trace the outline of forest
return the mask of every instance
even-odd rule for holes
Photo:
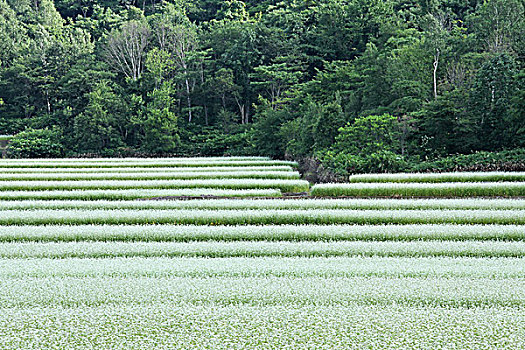
[[[0,135],[13,135],[6,155],[13,158],[66,157],[182,156],[258,155],[294,160],[326,169],[335,177],[354,173],[453,170],[525,170],[525,0],[245,0],[168,0],[0,0]]]

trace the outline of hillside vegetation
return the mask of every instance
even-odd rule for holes
[[[525,6],[522,0],[412,0],[232,1],[206,0],[54,0],[0,0],[0,134],[15,135],[7,155],[14,158],[35,157],[60,157],[82,154],[92,156],[201,155],[257,155],[308,161],[314,159],[339,180],[353,173],[414,171],[499,170],[525,170],[523,158],[525,143],[525,34]]]

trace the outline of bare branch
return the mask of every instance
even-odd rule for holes
[[[111,67],[131,79],[136,80],[140,78],[144,70],[144,61],[147,47],[150,41],[151,32],[149,26],[143,22],[132,21],[125,24],[118,30],[112,32],[108,38],[105,50],[105,58]]]

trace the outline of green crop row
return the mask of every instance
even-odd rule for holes
[[[350,176],[349,182],[356,183],[389,183],[387,182],[400,183],[420,182],[427,183],[460,182],[514,182],[525,181],[525,172],[456,172],[454,173],[411,173],[389,174],[363,174]]]
[[[238,161],[270,161],[269,157],[249,156],[235,156],[233,157],[191,157],[183,158],[185,157],[173,158],[126,158],[48,158],[26,159],[9,159],[1,160],[0,163],[76,163],[82,163],[86,161],[96,163],[141,163],[164,162],[178,163],[179,162],[201,162],[203,163],[212,161],[217,162],[221,161],[225,162]]]
[[[388,210],[475,210],[479,209],[494,210],[525,210],[525,201],[513,199],[255,199],[247,199],[241,201],[234,199],[218,199],[156,201],[117,201],[99,200],[95,201],[75,200],[44,200],[0,201],[0,210],[64,209],[103,209],[107,210],[120,209],[132,209],[136,210],[157,209],[196,209],[219,210],[252,210],[256,209],[277,210],[335,209]],[[4,192],[0,192],[0,197]]]
[[[163,160],[154,161],[150,160],[141,162],[117,161],[94,161],[90,159],[88,160],[74,161],[68,160],[56,161],[58,160],[45,162],[40,160],[35,160],[24,162],[19,160],[13,161],[0,160],[0,168],[47,168],[51,167],[60,168],[121,168],[138,167],[147,168],[170,167],[174,168],[179,167],[200,167],[204,168],[211,167],[243,167],[266,166],[286,166],[297,167],[297,163],[288,161],[243,160],[228,160],[220,161],[216,160],[202,161],[181,160],[176,162]]]
[[[128,257],[195,257],[214,258],[237,257],[311,257],[364,256],[401,257],[485,257],[489,258],[500,257],[525,258],[525,242],[483,241],[424,241],[392,242],[388,241],[378,242],[349,241],[329,242],[270,242],[266,241],[248,242],[240,241],[232,242],[206,241],[204,242],[50,242],[46,243],[34,242],[16,242],[0,243],[0,258],[32,258],[105,258]]]
[[[45,210],[20,211],[14,210],[0,211],[0,225],[40,225],[61,224],[70,225],[93,224],[165,224],[188,225],[227,225],[316,224],[322,225],[339,224],[455,224],[484,224],[525,225],[525,216],[521,210],[506,210],[502,211],[488,210],[449,210],[445,211],[433,210],[393,210],[389,211],[375,210],[333,210],[319,209],[317,210],[167,210]]]
[[[520,197],[525,196],[525,183],[505,182],[501,182],[493,183],[489,182],[483,183],[437,183],[433,184],[425,183],[360,183],[338,184],[320,184],[313,186],[311,193],[314,196],[325,197],[323,196],[336,197],[340,196],[361,197]]]
[[[93,173],[142,173],[149,172],[176,173],[209,172],[223,172],[227,173],[232,172],[246,171],[255,172],[291,172],[295,170],[289,166],[257,166],[235,167],[191,167],[187,168],[181,167],[157,167],[152,169],[151,167],[129,167],[101,168],[97,167],[93,168],[57,168],[53,167],[49,168],[2,168],[0,165],[0,174],[36,174],[75,173],[80,173],[84,174]]]
[[[525,241],[525,226],[515,225],[439,225],[417,224],[415,225],[288,225],[242,226],[213,226],[157,225],[84,225],[70,226],[58,225],[36,226],[0,226],[0,242],[54,242],[97,241],[108,242],[112,241],[133,242],[164,242],[219,241],[377,241],[431,241],[436,240],[465,241],[469,240],[488,241],[492,240],[509,241]]]
[[[0,174],[0,185],[4,181],[64,181],[73,180],[77,181],[86,180],[188,180],[211,179],[300,179],[300,174],[297,172],[285,172],[281,171],[277,172],[243,171],[237,171],[235,172],[186,172],[188,173],[158,172],[126,173],[77,173],[27,174]]]
[[[117,190],[124,189],[180,189],[203,188],[228,189],[278,189],[284,192],[305,192],[309,190],[309,182],[301,180],[267,180],[263,179],[259,180],[243,179],[212,179],[208,180],[153,180],[147,181],[135,180],[103,180],[81,181],[8,181],[0,182],[0,191],[28,191],[51,190],[94,190],[113,189]]]
[[[119,190],[84,190],[42,191],[0,191],[0,200],[6,201],[19,200],[80,200],[84,201],[105,200],[122,200],[145,199],[159,197],[176,197],[180,196],[189,197],[211,196],[222,197],[278,197],[282,196],[281,190],[273,189],[266,189],[262,190],[258,189],[239,190],[227,189],[194,188],[196,189],[177,189],[173,190],[169,189],[162,190],[156,189],[141,189]]]

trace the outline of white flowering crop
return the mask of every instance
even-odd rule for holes
[[[280,197],[282,194],[280,190],[274,189],[251,189],[245,190],[223,189],[197,188],[187,188],[185,189],[166,189],[162,190],[156,189],[140,189],[118,190],[60,190],[38,191],[0,191],[0,200],[4,201],[19,200],[81,200],[85,201],[102,200],[121,200],[144,199],[159,197],[182,196],[205,196],[228,197]]]
[[[351,177],[350,181],[368,181],[364,183],[315,185],[312,193],[319,196],[394,197],[431,197],[426,199],[286,199],[281,192],[308,192],[309,184],[298,179],[295,163],[275,161],[260,157],[205,158],[129,159],[0,160],[0,349],[438,349],[525,349],[525,200],[492,198],[445,199],[432,197],[486,197],[523,196],[523,173],[371,175]],[[136,199],[213,196],[238,198],[146,201]]]

